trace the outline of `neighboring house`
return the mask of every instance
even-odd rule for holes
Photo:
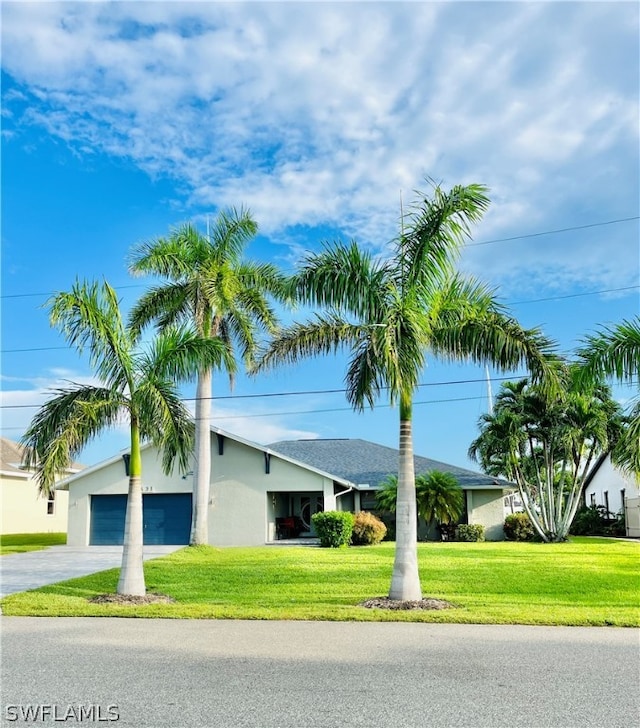
[[[636,477],[617,468],[613,464],[609,455],[603,455],[598,459],[585,481],[584,492],[584,498],[586,506],[603,506],[612,517],[624,510],[628,537],[640,537],[640,483]]]
[[[259,545],[277,540],[279,535],[292,535],[281,530],[283,519],[296,521],[296,536],[314,535],[310,516],[319,511],[373,509],[375,505],[375,489],[388,474],[397,471],[398,454],[396,450],[360,440],[323,440],[284,442],[263,446],[212,427],[211,438],[212,470],[209,506],[209,543],[218,546]],[[122,544],[128,482],[126,453],[98,464],[62,481],[57,487],[69,492],[68,544],[73,545]],[[142,449],[144,539],[146,544],[185,544],[189,541],[192,504],[192,472],[175,471],[169,476],[163,475],[158,451],[149,443]],[[459,480],[466,493],[467,512],[469,523],[484,523],[489,540],[502,538],[504,484],[489,477],[422,458],[416,457],[416,471],[420,473],[435,468],[451,471]]]
[[[65,532],[67,528],[68,506],[68,493],[55,490],[48,497],[42,495],[32,472],[22,467],[24,448],[17,443],[0,437],[0,486],[1,534],[54,532]]]

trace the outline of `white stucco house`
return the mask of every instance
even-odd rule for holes
[[[311,516],[321,510],[371,510],[375,504],[375,490],[390,473],[397,472],[398,450],[362,440],[313,440],[281,442],[268,446],[260,445],[217,428],[211,428],[212,473],[209,506],[209,544],[220,546],[263,545],[285,536],[313,536]],[[128,483],[126,452],[62,480],[58,488],[68,493],[68,544],[76,546],[122,543]],[[159,454],[151,444],[142,449],[144,538],[147,544],[187,544],[190,536],[193,473],[176,470],[168,477],[162,473]],[[467,522],[485,524],[487,539],[503,539],[503,496],[511,485],[487,476],[416,456],[416,474],[436,469],[452,472],[458,479],[465,492]]]
[[[596,462],[585,482],[584,493],[584,498],[586,506],[603,506],[613,516],[623,511],[625,512],[626,529],[628,537],[640,537],[640,483],[636,477],[617,468],[613,464],[609,455],[603,455]]]
[[[61,533],[67,531],[68,503],[68,492],[55,490],[48,497],[41,494],[33,473],[22,466],[24,449],[20,444],[5,438],[0,438],[0,490],[1,534],[36,533]]]

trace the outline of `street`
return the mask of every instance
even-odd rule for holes
[[[638,683],[640,659],[638,631],[629,629],[379,623],[357,623],[2,617],[2,725],[113,725],[140,728],[325,728],[377,726],[392,728],[629,728],[640,725]]]

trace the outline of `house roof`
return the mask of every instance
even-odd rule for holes
[[[270,449],[301,462],[331,473],[360,487],[376,488],[387,476],[398,472],[399,450],[361,439],[310,439],[305,440],[283,441],[271,444]],[[513,489],[514,485],[506,481],[428,458],[415,455],[414,460],[416,476],[434,470],[450,473],[455,476],[463,489]]]
[[[6,438],[0,438],[0,469],[3,474],[11,475],[24,478],[28,478],[32,475],[29,471],[24,469],[21,465],[24,451],[24,447],[20,444]]]
[[[27,479],[33,477],[33,470],[23,467],[22,462],[25,451],[24,446],[14,441],[4,438],[0,438],[0,471],[5,475]],[[77,463],[72,463],[71,467],[66,471],[69,473],[77,472],[84,467]]]
[[[217,427],[211,427],[211,433],[230,439],[269,455],[274,456],[307,470],[311,471],[347,486],[354,484],[350,480],[307,462],[300,461],[284,453],[276,451],[269,447],[248,440]],[[82,477],[108,466],[120,460],[130,450],[126,449],[111,457],[95,464],[80,472],[72,474],[61,480],[56,487],[61,490],[68,490],[70,483],[74,482],[77,478]],[[142,445],[142,451],[152,447],[152,443],[148,442]]]

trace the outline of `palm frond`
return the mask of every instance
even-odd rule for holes
[[[201,369],[216,369],[224,367],[233,371],[235,367],[235,361],[228,348],[220,338],[204,339],[187,327],[166,329],[152,341],[149,350],[141,354],[139,370],[144,380],[149,375],[156,379],[162,378],[174,381],[186,381],[193,380]]]
[[[387,264],[374,260],[370,254],[361,250],[354,241],[347,245],[339,242],[324,246],[320,254],[310,254],[303,261],[300,269],[294,277],[294,286],[296,297],[303,303],[340,310],[364,320],[376,320],[385,308],[385,297],[389,284],[390,269]]]
[[[329,313],[323,316],[315,315],[312,321],[305,323],[295,323],[276,334],[267,346],[260,351],[252,367],[253,373],[274,367],[279,364],[294,364],[307,357],[315,357],[339,351],[343,348],[356,344],[361,340],[363,333],[363,327],[351,323],[342,318],[336,313]]]
[[[180,399],[172,381],[151,374],[141,383],[134,396],[134,405],[139,417],[141,438],[152,442],[162,454],[162,466],[165,473],[169,475],[176,464],[183,471],[190,469],[194,443],[194,424],[191,415]]]
[[[122,412],[126,407],[126,401],[114,389],[72,383],[67,387],[53,390],[53,395],[36,413],[21,441],[26,450],[26,465],[35,469],[37,481],[41,490],[48,493],[52,489],[56,479],[69,468],[85,446],[103,430],[116,425]]]
[[[439,185],[432,183],[430,194],[416,193],[421,199],[408,214],[408,226],[404,225],[399,238],[395,258],[400,263],[399,270],[404,285],[409,287],[429,276],[450,272],[463,244],[471,236],[471,225],[479,221],[489,205],[486,186],[476,184],[464,186],[457,185],[447,192]]]
[[[188,284],[180,282],[154,287],[142,295],[131,310],[128,320],[128,325],[132,336],[136,341],[145,327],[155,321],[159,330],[176,325],[181,321],[186,320],[191,312]]]
[[[81,354],[88,347],[92,367],[94,367],[100,379],[118,388],[124,386],[131,374],[132,364],[130,355],[131,345],[131,337],[125,327],[122,318],[116,293],[112,287],[105,281],[101,284],[76,281],[71,290],[57,294],[48,301],[51,323],[61,331],[69,343],[77,348]]]
[[[630,320],[624,320],[615,326],[603,327],[595,334],[587,336],[583,339],[583,345],[576,351],[586,376],[612,376],[621,381],[637,381],[640,376],[640,317]]]

